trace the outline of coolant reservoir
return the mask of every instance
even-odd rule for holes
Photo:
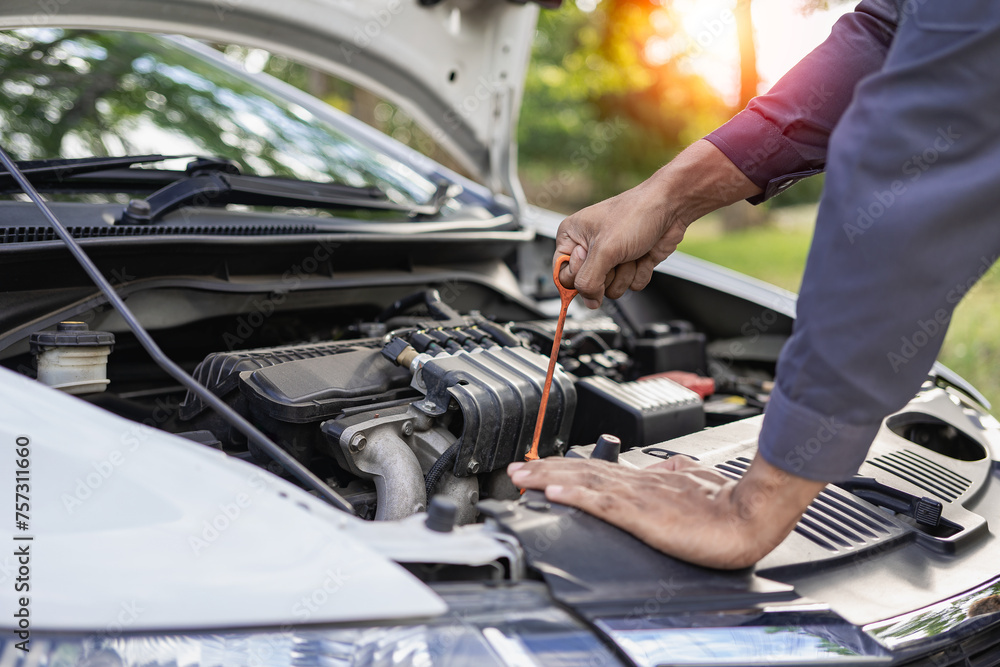
[[[91,331],[85,322],[66,321],[58,324],[55,331],[43,331],[32,333],[29,340],[31,352],[37,357],[37,379],[44,384],[71,394],[90,394],[104,391],[109,381],[107,377],[107,361],[115,341],[113,333],[102,331]]]

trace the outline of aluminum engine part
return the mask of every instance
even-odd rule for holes
[[[414,386],[426,392],[425,400],[415,403],[416,408],[431,416],[444,414],[454,400],[460,409],[463,423],[454,472],[459,477],[493,471],[523,458],[531,443],[548,362],[547,358],[522,347],[495,348],[471,354],[465,353],[436,357],[423,363],[414,377]],[[576,404],[576,391],[570,378],[558,368],[554,376],[539,448],[540,456],[562,454],[566,449]]]
[[[321,427],[336,459],[344,464],[352,473],[375,482],[377,497],[376,520],[397,520],[426,509],[425,476],[433,464],[455,441],[455,436],[438,424],[438,420],[408,405],[397,405],[324,422]],[[448,472],[437,485],[437,495],[443,494],[455,501],[458,510],[456,519],[459,524],[470,523],[476,519],[479,496],[478,480],[474,477],[459,478]]]

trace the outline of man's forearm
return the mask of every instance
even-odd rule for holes
[[[744,524],[742,528],[755,538],[743,560],[739,565],[743,566],[752,564],[774,549],[793,529],[802,515],[819,492],[826,486],[825,482],[810,480],[787,472],[769,463],[759,453],[754,459],[750,467],[737,484],[732,493],[735,521]]]
[[[652,187],[661,194],[671,216],[685,227],[708,213],[761,193],[761,188],[755,184],[713,144],[705,140],[699,140],[680,153],[676,158],[656,172],[649,180]]]
[[[584,209],[566,219],[561,225],[556,240],[556,253],[569,255],[571,260],[560,275],[561,283],[578,289],[588,307],[596,309],[603,297],[618,298],[628,289],[639,290],[651,280],[653,268],[674,251],[690,223],[706,213],[761,192],[718,148],[703,140],[695,143],[641,184],[617,196]]]

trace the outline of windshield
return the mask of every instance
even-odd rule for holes
[[[136,33],[50,29],[0,31],[0,139],[17,160],[146,154],[218,156],[235,160],[248,173],[358,186],[376,186],[393,199],[422,203],[434,194],[435,185],[407,166],[348,135],[294,103],[285,100],[253,81],[192,53],[160,36]]]

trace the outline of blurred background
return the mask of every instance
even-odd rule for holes
[[[636,185],[688,145],[735,115],[753,95],[763,93],[802,57],[825,39],[837,18],[853,9],[853,2],[837,0],[567,0],[559,10],[541,10],[518,130],[520,176],[528,199],[536,205],[567,214]],[[679,249],[795,292],[799,288],[822,186],[822,175],[800,183],[757,208],[742,202],[693,224]],[[454,169],[462,171],[403,111],[362,89],[262,50],[228,46],[224,52],[252,71],[264,71],[292,83]],[[972,382],[994,405],[1000,405],[1000,378],[995,370],[1000,356],[1000,310],[992,306],[1000,295],[1000,269],[993,267],[959,305],[939,359]]]

